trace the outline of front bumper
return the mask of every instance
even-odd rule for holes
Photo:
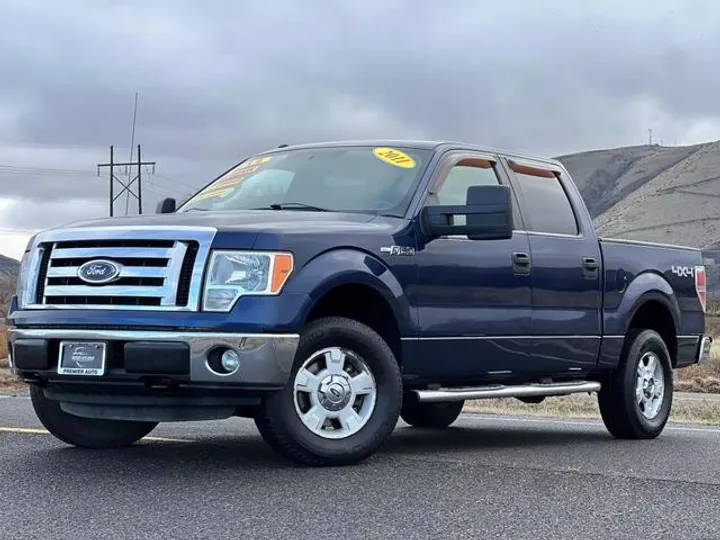
[[[126,330],[22,328],[8,328],[7,335],[10,348],[11,369],[21,380],[46,386],[59,385],[153,387],[179,388],[190,387],[252,388],[263,389],[281,388],[287,382],[293,363],[299,339],[295,334],[249,334],[205,332]],[[102,376],[59,375],[58,368],[61,341],[100,342],[106,345],[106,370]],[[217,352],[228,349],[235,351],[239,359],[239,367],[233,373],[225,373],[217,369]]]

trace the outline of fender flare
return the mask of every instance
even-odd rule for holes
[[[301,316],[302,320],[306,319],[311,310],[320,298],[335,287],[352,284],[365,285],[373,288],[387,302],[395,317],[401,337],[417,333],[416,315],[402,286],[392,270],[382,261],[373,255],[361,250],[343,247],[329,250],[321,253],[303,265],[288,284],[287,292],[306,294],[307,300],[303,306]]]
[[[630,323],[642,306],[649,301],[656,301],[666,307],[670,313],[673,320],[676,335],[681,327],[681,309],[676,295],[672,287],[664,277],[653,271],[646,271],[636,276],[629,284],[622,297],[617,309],[617,314],[623,314],[621,326],[625,335],[630,327]]]

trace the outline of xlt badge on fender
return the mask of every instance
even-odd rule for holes
[[[415,249],[410,246],[401,246],[394,245],[390,246],[385,246],[380,248],[381,253],[387,253],[391,255],[407,256],[411,256],[415,254]]]

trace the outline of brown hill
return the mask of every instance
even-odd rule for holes
[[[599,234],[605,236],[680,244],[706,249],[720,242],[720,141],[685,147],[640,146],[587,152],[559,157],[570,172],[580,189],[592,215]]]

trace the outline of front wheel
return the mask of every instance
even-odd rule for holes
[[[316,466],[355,464],[374,453],[390,435],[398,420],[402,397],[402,386],[399,366],[389,346],[376,332],[359,322],[343,318],[328,318],[312,322],[302,335],[289,381],[284,389],[265,398],[255,418],[259,432],[270,446],[288,459],[301,464]]]
[[[30,390],[31,401],[37,417],[46,429],[58,439],[68,444],[79,447],[97,449],[117,448],[129,446],[147,435],[158,425],[154,422],[94,419],[76,416],[64,411],[58,401],[50,400],[44,396],[42,388],[31,385]]]
[[[607,429],[614,437],[622,439],[650,439],[659,436],[663,430],[670,416],[673,396],[673,374],[670,356],[666,344],[660,335],[652,330],[634,330],[628,335],[618,367],[603,386],[598,395],[599,406],[602,418]]]

